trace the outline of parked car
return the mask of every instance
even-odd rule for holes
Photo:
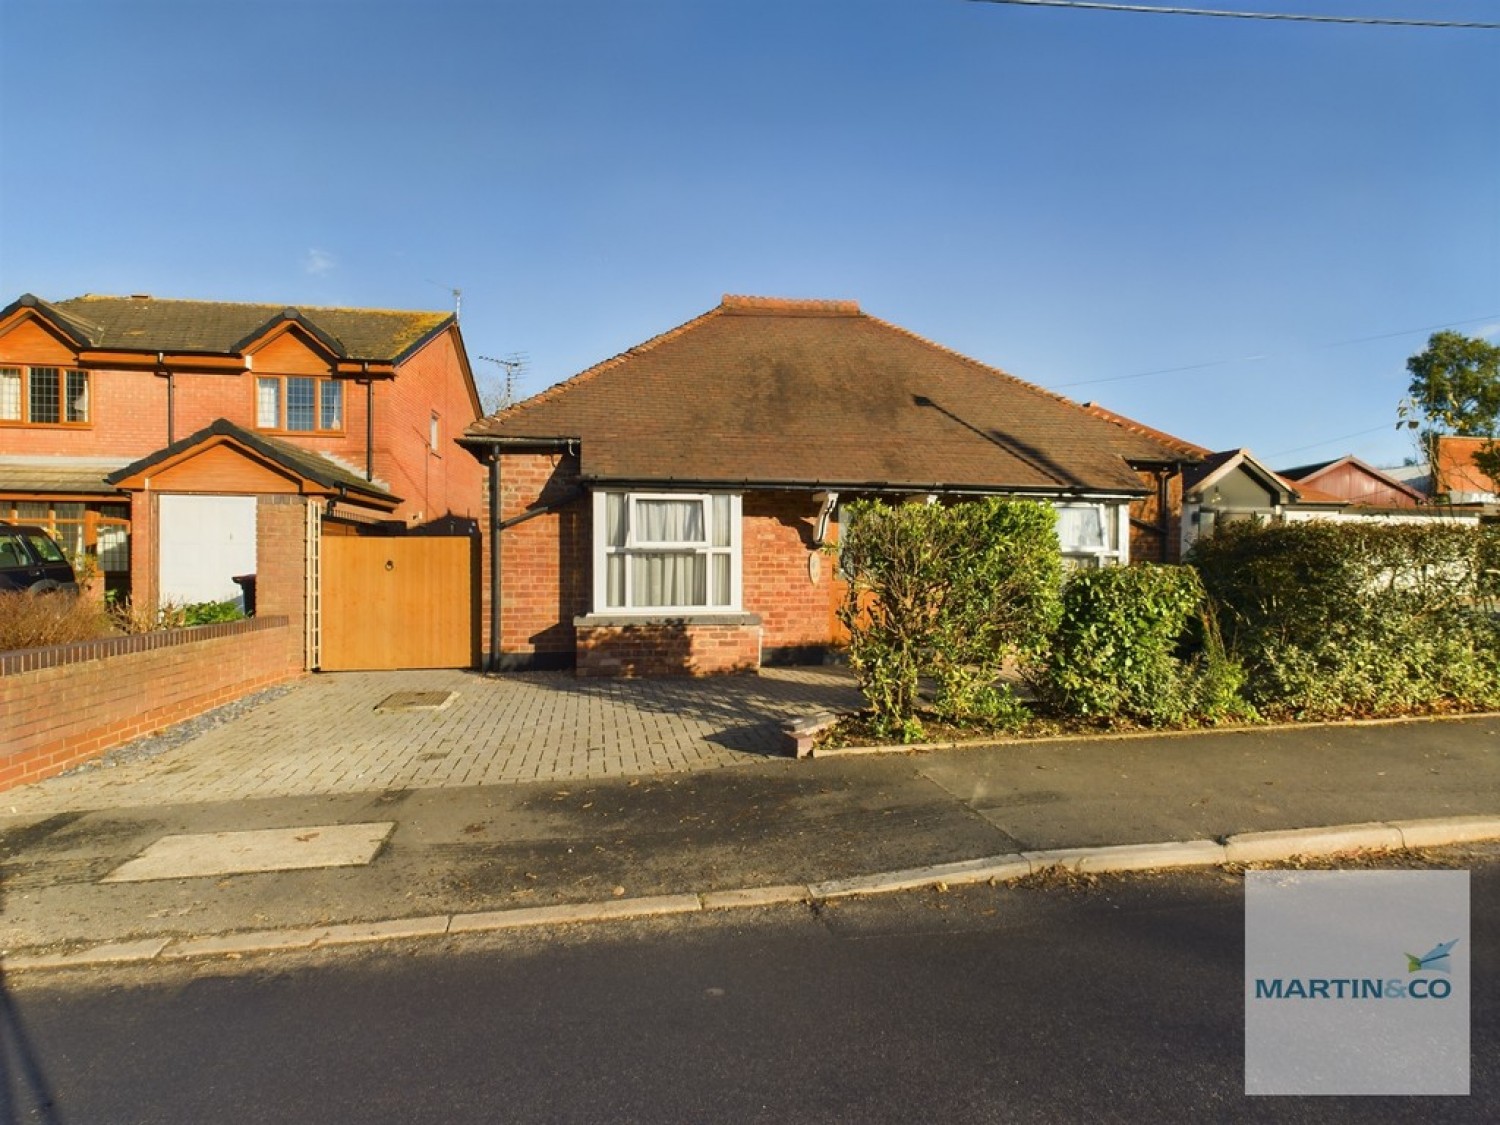
[[[0,592],[27,591],[38,593],[58,591],[76,594],[78,590],[75,574],[65,554],[44,528],[33,525],[0,524]]]

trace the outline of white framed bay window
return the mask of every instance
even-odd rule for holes
[[[740,608],[741,568],[741,496],[725,493],[644,492],[593,492],[593,604],[595,613],[658,615],[666,613],[735,612]]]
[[[1128,508],[1120,503],[1091,503],[1056,503],[1057,533],[1065,567],[1074,569],[1128,564]]]

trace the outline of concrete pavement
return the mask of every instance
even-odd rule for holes
[[[956,881],[991,864],[1084,863],[1078,849],[1170,844],[1180,850],[1135,849],[1136,863],[1193,854],[1217,863],[1227,837],[1291,829],[1381,822],[1355,840],[1435,843],[1457,830],[1500,833],[1500,717],[1040,743],[794,762],[744,748],[773,737],[783,715],[832,705],[852,688],[840,675],[811,670],[770,677],[709,681],[623,682],[552,705],[554,715],[591,718],[539,733],[503,732],[461,705],[479,678],[446,673],[405,677],[399,690],[452,690],[442,677],[457,676],[459,697],[441,712],[397,713],[383,743],[362,732],[386,721],[365,715],[397,681],[317,678],[290,692],[183,746],[144,761],[56,780],[0,797],[0,944],[10,968],[112,947],[115,958],[199,955],[265,943],[295,946],[452,932],[451,927],[547,921],[802,898],[907,879]],[[107,876],[167,837],[394,823],[371,862],[348,866],[107,882]],[[528,738],[556,740],[561,748],[543,780],[465,783],[485,772],[422,773],[421,759],[447,734],[450,756],[483,756],[497,740],[525,758]],[[393,786],[353,788],[359,756],[402,762],[372,776]],[[256,746],[278,764],[269,777],[236,774],[224,758],[244,764]],[[344,692],[361,702],[336,722],[315,722],[329,696]],[[1305,836],[1272,840],[1282,854],[1328,848]],[[647,772],[625,745],[660,754],[663,764]],[[312,763],[330,745],[366,747]],[[609,714],[624,727],[613,740],[602,733]],[[696,724],[698,749],[683,749],[688,724]],[[575,757],[577,740],[604,750]]]

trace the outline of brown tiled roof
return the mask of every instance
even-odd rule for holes
[[[381,485],[368,481],[321,453],[301,447],[290,442],[249,431],[221,417],[196,432],[110,473],[104,478],[111,486],[161,463],[172,459],[215,437],[228,438],[256,452],[293,473],[325,487],[353,494],[357,498],[398,504],[400,500]]]
[[[854,302],[728,297],[717,308],[468,429],[472,442],[579,440],[584,478],[597,481],[875,486],[945,489],[1142,492],[1145,488],[1129,463],[1178,462],[1183,455],[1150,437],[1102,420],[1070,401],[863,313]]]
[[[1081,407],[1094,416],[1110,422],[1131,432],[1148,438],[1178,453],[1188,460],[1197,460],[1209,457],[1213,452],[1207,448],[1151,427],[1092,402],[1085,402]]]
[[[311,307],[135,297],[88,295],[49,303],[26,294],[6,310],[28,305],[59,319],[83,345],[104,349],[222,354],[236,354],[261,333],[285,318],[297,319],[343,359],[389,362],[399,360],[452,323],[453,314],[440,312]]]

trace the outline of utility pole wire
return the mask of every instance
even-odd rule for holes
[[[1140,14],[1175,15],[1235,19],[1316,23],[1347,25],[1412,27],[1458,29],[1500,30],[1500,23],[1462,22],[1366,17],[1349,17],[1171,7],[1101,2],[1094,0],[970,0],[970,2],[1107,11]]]
[[[1176,373],[1271,359],[1280,359],[1312,352],[1395,338],[1457,327],[1469,324],[1495,320],[1500,314],[1492,315],[1408,330],[1403,330],[1313,345],[1277,353],[1259,353],[1238,357],[1222,359],[1178,367],[1151,370],[1053,385],[1053,390],[1130,380],[1163,374]]]

